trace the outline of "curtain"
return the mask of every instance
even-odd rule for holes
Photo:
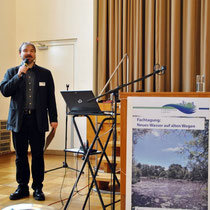
[[[123,89],[122,91],[171,92],[190,92],[196,90],[196,75],[200,74],[205,75],[205,85],[206,91],[210,91],[210,8],[210,4],[209,0],[98,0],[97,48],[97,76],[96,85],[98,94],[101,91],[112,74],[116,69],[116,73],[110,82],[106,90],[112,89],[118,86],[141,78],[149,74],[153,73],[155,65],[166,66],[167,68],[164,75],[157,74],[146,79],[138,82]],[[125,58],[117,71],[116,68],[124,56]],[[129,59],[125,56],[127,54]]]

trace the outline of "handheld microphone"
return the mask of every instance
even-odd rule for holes
[[[28,67],[29,61],[29,59],[27,57],[25,60],[24,58],[23,65],[27,67]]]

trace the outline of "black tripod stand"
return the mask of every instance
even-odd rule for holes
[[[79,170],[69,167],[67,163],[67,134],[68,120],[68,116],[67,112],[68,114],[68,108],[66,104],[66,115],[65,130],[65,145],[64,154],[65,152],[64,157],[65,155],[63,165],[59,167],[55,168],[45,171],[45,173],[47,173],[58,169],[65,168],[66,168],[77,171],[77,172],[81,172]],[[69,88],[69,84],[66,84],[66,86],[67,92]]]

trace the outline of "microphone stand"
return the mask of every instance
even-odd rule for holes
[[[165,68],[167,67],[163,66],[162,65],[161,69],[155,70],[154,72],[147,75],[143,77],[127,83],[121,85],[114,89],[110,90],[105,93],[98,96],[90,99],[86,101],[88,102],[92,102],[90,101],[95,100],[102,97],[115,92],[117,91],[117,92],[124,87],[128,86],[137,82],[142,81],[148,78],[149,77],[150,77],[157,74],[161,75],[165,73],[162,73],[166,70]]]
[[[46,173],[59,169],[66,168],[79,172],[81,171],[78,170],[68,166],[67,161],[67,137],[68,121],[68,108],[66,104],[66,113],[65,128],[65,142],[64,157],[64,161],[62,166],[55,168],[45,171],[45,173]],[[69,84],[66,84],[66,86],[67,92],[69,88]]]
[[[92,101],[107,95],[109,94],[113,94],[114,95],[113,99],[114,103],[114,114],[115,112],[114,121],[114,129],[113,134],[114,152],[114,167],[112,171],[114,172],[113,177],[113,197],[112,204],[113,210],[115,209],[115,203],[120,201],[121,200],[115,201],[115,193],[116,169],[116,150],[117,132],[116,126],[117,120],[117,103],[119,100],[119,90],[123,88],[124,87],[128,86],[137,82],[142,81],[148,78],[157,74],[161,74],[160,75],[164,74],[166,67],[164,66],[165,67],[160,67],[162,68],[154,71],[154,72],[147,75],[143,77],[138,79],[131,82],[129,82],[125,84],[123,84],[114,89],[110,90],[107,92],[98,96],[88,100],[88,102]]]
[[[105,85],[99,94],[100,95],[102,94],[112,79],[115,74],[118,70],[121,64],[124,60],[126,57],[127,59],[127,79],[128,77],[128,70],[129,62],[129,58],[127,53],[125,53],[123,57],[118,64],[111,75],[109,79],[106,83]],[[96,115],[95,122],[96,127],[97,127],[98,119],[98,118]],[[96,159],[96,166],[97,164],[97,157]],[[96,144],[96,149],[97,147],[97,142]]]
[[[112,78],[117,71],[124,59],[127,57],[127,66],[128,64],[128,56],[129,55],[125,54],[122,59],[121,59],[119,63],[111,75],[109,79],[105,85],[104,87],[99,94],[100,96],[106,88],[110,82]],[[128,70],[128,65],[127,68]]]

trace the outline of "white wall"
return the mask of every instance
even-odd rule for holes
[[[51,40],[64,39],[77,38],[75,54],[74,89],[93,89],[93,0],[0,0],[0,25],[2,29],[7,24],[8,24],[6,29],[2,36],[2,31],[1,29],[0,38],[1,45],[0,52],[1,62],[0,66],[1,76],[0,80],[3,78],[2,73],[3,68],[3,75],[7,68],[17,65],[21,62],[18,53],[18,48],[23,41],[34,41]],[[4,104],[0,112],[0,118],[7,118],[8,108],[8,100],[4,98],[0,95],[0,105]],[[59,140],[59,135],[55,137]],[[83,122],[82,126],[86,126]]]
[[[16,47],[15,49],[16,42],[15,31],[16,33],[15,20],[15,1],[13,0],[1,0],[0,3],[0,26],[1,30],[0,35],[0,81],[2,80],[5,73],[8,68],[15,65]],[[0,93],[0,120],[6,120],[8,115],[9,98],[5,98]]]
[[[16,0],[16,31],[17,48],[23,41],[27,40],[31,41],[46,40],[62,39],[71,38],[77,38],[77,42],[75,66],[76,70],[74,76],[75,74],[75,89],[92,89],[93,83],[93,0],[23,0]]]

